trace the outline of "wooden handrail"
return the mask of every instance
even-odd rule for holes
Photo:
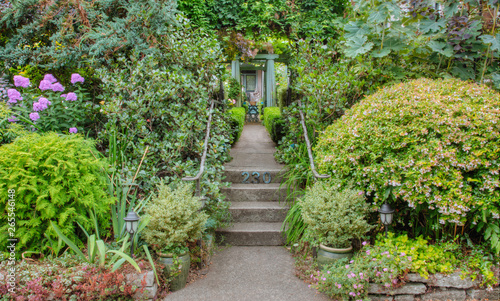
[[[200,197],[201,191],[201,187],[200,180],[205,168],[205,163],[207,154],[209,137],[210,135],[210,131],[212,116],[212,114],[214,106],[214,101],[212,98],[211,102],[208,121],[207,122],[207,126],[204,144],[204,149],[201,160],[200,164],[200,168],[199,171],[196,176],[192,177],[185,177],[181,179],[184,181],[197,181],[196,194],[196,196]]]
[[[307,127],[306,127],[303,113],[301,109],[302,105],[300,100],[298,100],[299,111],[301,119],[301,122],[307,147],[310,164],[311,169],[315,178],[322,179],[331,177],[329,176],[331,175],[323,174],[319,174],[316,170],[314,163],[314,159],[312,154],[311,145],[308,136]]]

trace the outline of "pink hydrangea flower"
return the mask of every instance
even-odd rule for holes
[[[73,73],[71,76],[71,82],[73,85],[78,82],[84,83],[82,82],[84,82],[84,78],[80,75],[77,73]]]
[[[36,120],[40,119],[40,115],[36,112],[32,113],[30,113],[29,116],[32,121],[36,121]]]
[[[45,75],[43,80],[45,80],[49,82],[51,83],[49,84],[52,84],[58,81],[57,80],[52,74],[47,74]]]
[[[368,242],[367,241],[363,241],[362,245],[364,246],[368,244]]]
[[[11,103],[17,103],[17,100],[23,100],[23,98],[21,96],[20,92],[15,89],[8,89],[7,92],[9,100],[8,102]]]
[[[75,93],[71,92],[67,94],[66,99],[66,100],[71,101],[76,101],[77,99],[77,95]]]
[[[46,80],[43,80],[40,82],[39,89],[43,91],[47,90],[52,89],[52,83],[50,81]]]
[[[61,94],[60,97],[66,98],[67,96],[67,94]]]
[[[17,87],[23,87],[25,88],[29,86],[30,82],[29,78],[26,78],[22,76],[18,75],[14,76],[14,85]]]
[[[11,118],[8,118],[9,123],[10,122],[14,122],[18,121],[17,117],[13,115],[12,114]]]
[[[63,84],[57,83],[54,84],[53,83],[51,87],[52,91],[57,92],[62,92],[66,89],[61,85]]]
[[[73,127],[69,129],[69,133],[77,133],[77,128],[75,127]]]

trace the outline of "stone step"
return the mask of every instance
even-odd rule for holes
[[[266,223],[262,223],[235,223],[230,227],[223,229],[216,230],[217,241],[221,244],[226,244],[236,246],[271,246],[284,245],[286,241],[282,234],[281,230],[282,222]]]
[[[284,202],[286,197],[286,189],[284,188],[280,190],[279,188],[280,184],[276,183],[264,184],[238,184],[232,183],[230,188],[223,188],[222,191],[226,196],[226,201],[235,202],[262,202],[279,201]]]
[[[281,169],[277,168],[247,167],[228,167],[224,172],[225,177],[226,177],[224,181],[235,183],[241,183],[247,176],[242,174],[248,171],[248,181],[250,182],[255,179],[257,175],[253,175],[254,172],[260,173],[259,174],[258,178],[261,184],[265,181],[272,181],[269,183],[281,183],[285,171]],[[265,175],[265,173],[269,173]]]
[[[235,202],[231,204],[229,210],[234,222],[283,222],[286,216],[289,207],[282,202]]]

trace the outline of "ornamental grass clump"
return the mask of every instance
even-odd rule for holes
[[[326,129],[319,139],[315,150],[319,171],[329,173],[344,183],[355,182],[355,188],[363,191],[376,208],[389,198],[400,210],[399,222],[406,226],[410,221],[417,234],[438,236],[439,232],[457,234],[457,226],[464,227],[463,231],[471,227],[484,232],[493,249],[500,253],[500,196],[499,181],[500,94],[487,87],[454,79],[440,80],[421,79],[385,88],[367,97],[347,111],[344,116]],[[411,215],[404,217],[400,215],[410,211]]]
[[[372,228],[365,219],[368,212],[369,208],[362,193],[349,187],[342,188],[341,190],[339,184],[332,182],[317,182],[312,188],[308,189],[304,197],[301,201],[303,219],[306,224],[310,233],[324,245],[335,248],[349,248],[351,245],[351,240],[362,236]]]
[[[181,183],[174,189],[162,183],[158,187],[158,195],[154,197],[146,210],[146,214],[150,216],[150,220],[143,232],[144,240],[158,252],[170,252],[175,249],[185,248],[187,242],[192,241],[200,237],[203,228],[208,218],[207,214],[199,211],[201,207],[200,198],[193,196],[192,185]]]
[[[10,232],[19,240],[16,247],[18,257],[25,251],[46,251],[48,246],[45,236],[57,240],[57,236],[50,224],[53,220],[64,234],[73,241],[80,242],[84,237],[83,233],[78,237],[79,226],[77,222],[87,229],[96,228],[96,222],[103,231],[108,225],[110,216],[109,207],[114,201],[107,193],[107,184],[104,172],[105,162],[97,157],[98,153],[92,141],[84,139],[81,135],[58,135],[54,133],[39,134],[33,133],[18,137],[13,143],[2,145],[0,151],[0,249],[6,252]],[[15,233],[7,230],[15,227]]]

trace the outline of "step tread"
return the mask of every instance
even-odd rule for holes
[[[263,167],[252,167],[252,173],[253,171],[262,172],[276,172],[287,171],[282,169],[284,168],[269,167],[271,168]],[[247,172],[251,171],[247,168],[249,167],[233,166],[228,166],[223,170],[230,172]]]
[[[219,232],[281,232],[282,222],[246,222],[244,223],[235,223],[229,227],[216,230]]]
[[[235,202],[231,203],[230,209],[288,209],[289,207],[288,205],[283,202],[274,201],[262,202],[248,202],[244,201],[242,202]]]
[[[229,189],[237,190],[235,189],[242,190],[279,190],[280,188],[280,183],[258,184],[250,184],[236,183],[232,183],[230,187],[224,187],[223,190],[231,190]]]

